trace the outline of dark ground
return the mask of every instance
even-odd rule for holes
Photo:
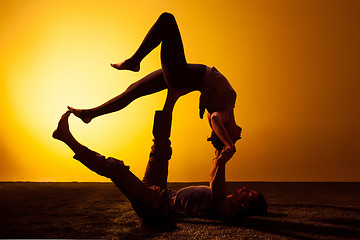
[[[92,239],[96,238],[109,239],[253,239],[360,239],[360,183],[250,183],[231,183],[227,186],[229,191],[243,185],[256,189],[263,193],[267,199],[269,206],[269,216],[263,217],[247,217],[231,223],[227,223],[220,221],[195,218],[183,218],[176,221],[153,226],[144,225],[132,209],[129,202],[113,184],[109,183],[3,183],[0,186],[0,238],[75,238]],[[170,188],[177,189],[191,184],[171,183]]]

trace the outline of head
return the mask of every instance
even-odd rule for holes
[[[236,215],[240,216],[249,215],[263,216],[267,214],[268,205],[263,195],[260,193],[256,191],[243,187],[243,188],[236,190],[233,194],[228,196],[227,198],[236,206],[238,210]]]

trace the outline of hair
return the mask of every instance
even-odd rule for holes
[[[252,215],[259,216],[263,216],[267,215],[268,205],[264,196],[260,193],[258,193],[258,197],[255,199],[249,202],[250,210],[248,210],[249,214]]]
[[[210,141],[214,147],[216,149],[221,151],[225,145],[222,141],[217,135],[214,130],[213,130],[210,137],[206,140],[209,141]]]
[[[237,211],[234,217],[234,219],[243,218],[241,217],[248,216],[266,216],[267,214],[268,206],[265,197],[260,193],[258,193],[258,197],[248,202],[250,209],[245,209],[241,208],[238,210]]]

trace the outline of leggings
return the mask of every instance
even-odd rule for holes
[[[100,154],[82,145],[75,153],[74,158],[78,160],[91,170],[100,175],[111,179],[112,181],[130,201],[134,209],[139,216],[144,218],[149,217],[163,217],[169,215],[169,195],[170,193],[167,189],[168,163],[172,154],[171,143],[169,139],[171,127],[171,116],[167,115],[160,111],[156,111],[154,119],[153,133],[154,138],[145,174],[142,181],[134,175],[124,163],[124,162],[111,157],[107,158]]]
[[[172,155],[170,154],[166,154],[158,153],[154,142],[146,171],[143,181],[138,178],[130,171],[128,166],[124,164],[124,162],[111,157],[108,158],[84,146],[76,153],[74,157],[91,170],[100,175],[111,179],[111,180],[131,202],[133,208],[139,217],[145,218],[148,217],[165,217],[169,212],[169,192],[166,187],[168,161],[167,157]]]
[[[163,13],[158,19],[152,27],[135,53],[129,60],[139,64],[145,56],[161,43],[161,60],[162,68],[153,72],[136,82],[130,85],[124,92],[105,103],[95,108],[88,109],[88,116],[92,118],[105,114],[120,110],[128,105],[134,100],[143,96],[158,92],[168,88],[178,89],[186,89],[191,91],[200,90],[206,70],[206,66],[201,64],[188,64],[185,57],[181,36],[174,16],[168,13]]]
[[[161,43],[161,58],[162,70],[168,87],[175,89],[199,89],[202,82],[202,78],[196,78],[198,77],[193,71],[189,71],[188,64],[186,60],[182,40],[177,23],[173,15],[169,13],[163,13],[149,31],[138,49],[131,58],[134,62],[140,63],[145,56]],[[205,75],[205,66],[200,67],[199,71],[203,73],[202,77]]]

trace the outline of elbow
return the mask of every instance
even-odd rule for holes
[[[215,112],[211,114],[210,119],[210,120],[212,123],[220,121],[220,114],[217,112]]]

